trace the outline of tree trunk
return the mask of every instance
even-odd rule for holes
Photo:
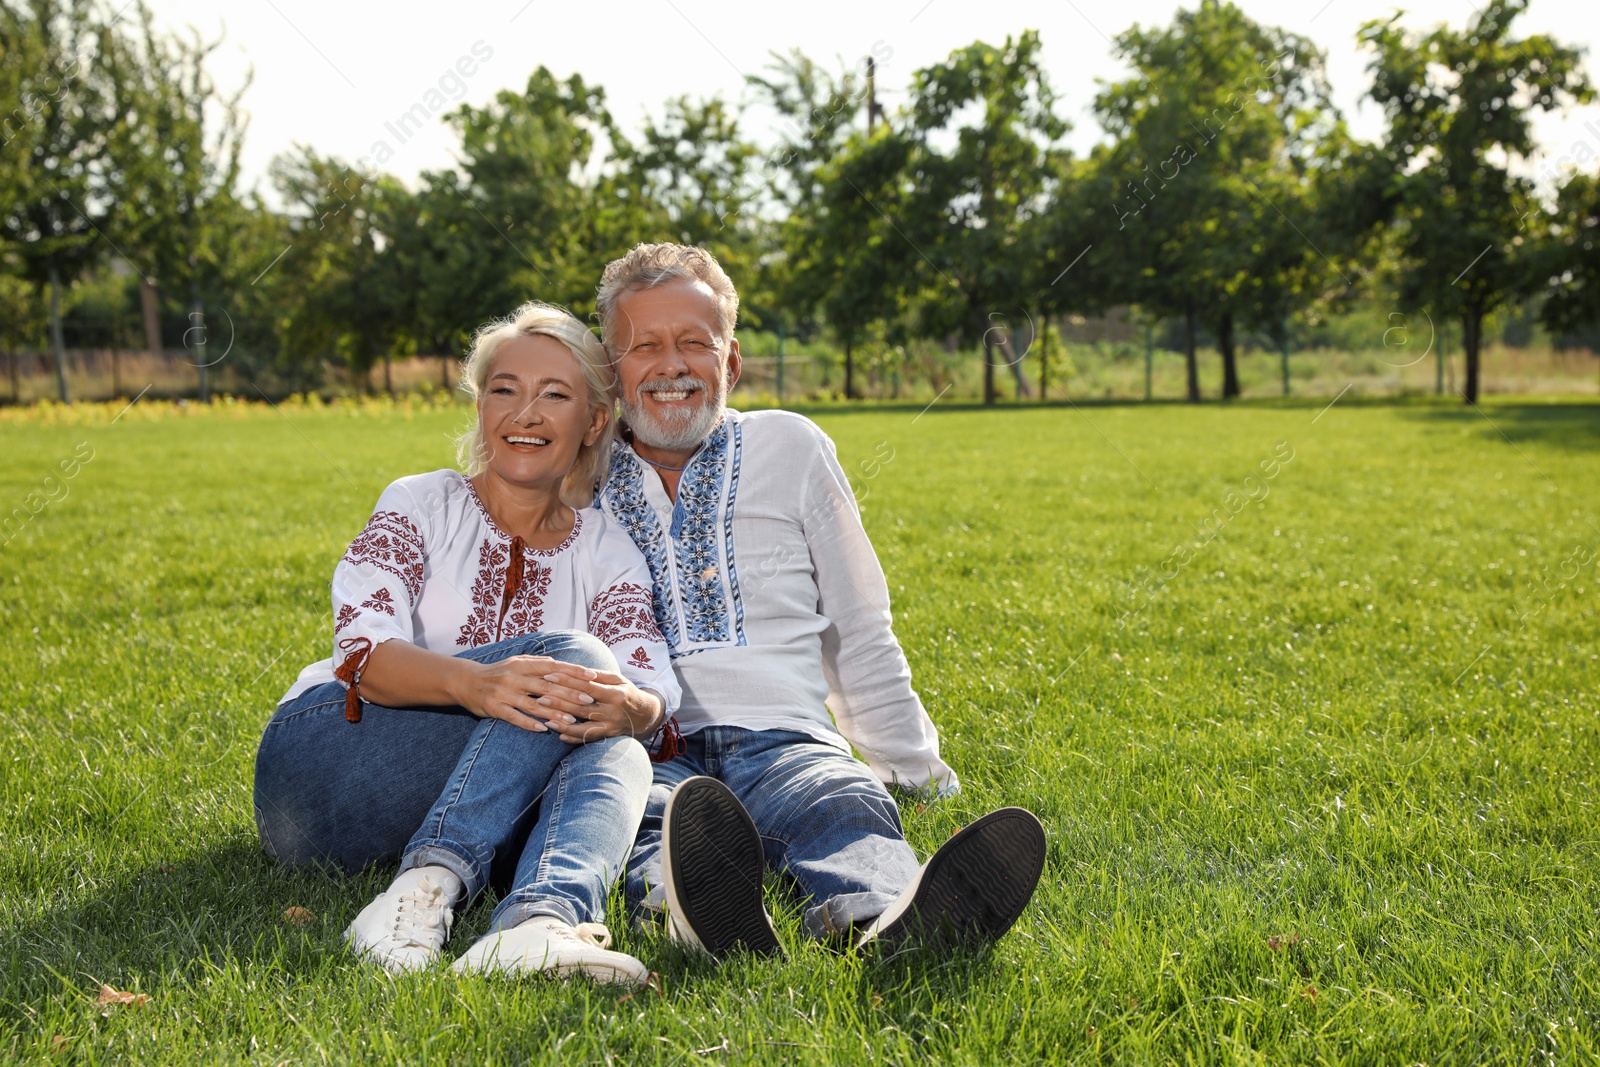
[[[12,393],[12,401],[14,405],[20,404],[19,362],[20,356],[16,349],[14,339],[12,349],[9,355],[9,364]]]
[[[1191,305],[1185,312],[1185,343],[1187,402],[1193,404],[1200,403],[1201,397],[1198,379],[1196,352],[1196,314]]]
[[[447,392],[451,389],[450,370],[452,359],[448,354],[441,356],[441,386]]]
[[[854,398],[853,381],[853,342],[846,338],[844,345],[844,397],[848,400]]]
[[[1046,317],[1043,332],[1040,338],[1040,395],[1041,403],[1048,400],[1048,375],[1049,371],[1048,360],[1048,350],[1051,333],[1050,321]]]
[[[1478,401],[1480,374],[1480,353],[1482,312],[1470,308],[1463,316],[1463,343],[1465,362],[1465,379],[1463,393],[1464,402],[1474,404]]]
[[[1001,340],[1001,349],[1006,355],[1008,359],[1007,365],[1014,379],[1017,399],[1030,398],[1032,394],[1031,386],[1026,377],[1021,358],[1016,355],[1014,341],[1009,332]]]
[[[1237,372],[1234,318],[1231,310],[1225,310],[1220,321],[1218,341],[1223,365],[1223,382],[1222,395],[1224,400],[1237,398],[1240,394],[1240,390]]]
[[[154,360],[159,361],[163,355],[163,346],[159,318],[158,294],[156,285],[147,278],[141,276],[141,306],[147,351]]]
[[[207,341],[205,330],[203,306],[197,290],[192,290],[190,322],[200,329],[200,340],[197,346],[200,350],[196,361],[199,373],[199,399],[201,403],[210,403],[209,382],[209,357],[206,351]]]
[[[394,391],[392,380],[391,359],[390,354],[386,351],[383,355],[383,359],[385,390],[388,396],[393,399]]]
[[[55,357],[59,397],[63,404],[70,402],[65,366],[66,356],[60,309],[60,283],[58,269],[52,261],[49,270],[50,307],[49,313],[51,338]]]
[[[996,399],[996,392],[994,378],[994,367],[990,342],[986,333],[983,341],[984,359],[983,402],[986,406],[995,404]]]

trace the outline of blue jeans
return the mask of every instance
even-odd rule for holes
[[[256,762],[255,811],[264,849],[290,865],[324,864],[354,871],[404,855],[403,868],[427,864],[446,865],[463,879],[471,899],[487,884],[491,870],[516,860],[510,890],[492,917],[493,929],[508,928],[538,913],[572,923],[600,920],[609,889],[622,867],[647,798],[650,762],[639,742],[623,736],[581,745],[453,708],[390,708],[363,702],[361,723],[348,723],[343,716],[344,689],[335,681],[309,690],[279,707],[264,731]],[[459,654],[477,662],[494,662],[517,655],[540,655],[605,670],[617,669],[609,649],[591,635],[576,631],[551,631],[501,641]]]
[[[654,765],[654,779],[624,882],[630,909],[661,909],[664,896],[661,886],[661,830],[666,801],[677,784],[694,775],[707,775],[723,781],[746,807],[762,837],[767,865],[790,877],[813,903],[803,916],[807,933],[818,938],[840,934],[881,914],[917,876],[920,866],[904,837],[896,804],[886,788],[865,764],[839,749],[799,733],[718,726],[687,735],[684,754],[669,762]]]

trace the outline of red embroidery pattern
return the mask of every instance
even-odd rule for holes
[[[341,630],[357,617],[360,613],[359,609],[353,605],[347,603],[340,605],[335,621],[335,633]]]
[[[471,593],[472,609],[457,638],[457,646],[475,648],[495,641],[498,622],[501,637],[518,636],[536,632],[543,626],[543,598],[549,594],[553,569],[540,564],[530,553],[524,560],[524,578],[502,620],[499,615],[505,583],[505,571],[509,562],[508,544],[495,544],[486,537],[480,548],[479,570]]]
[[[419,530],[405,515],[397,512],[380,512],[373,515],[366,527],[351,543],[342,561],[351,565],[369,565],[391,573],[402,580],[408,597],[414,602],[421,593],[424,569],[424,542]]]
[[[529,634],[537,632],[543,627],[543,600],[549,593],[553,571],[550,567],[541,565],[536,559],[529,558],[525,562],[526,567],[524,581],[503,620],[500,627],[500,636],[504,638]]]
[[[395,616],[395,607],[391,592],[385,587],[380,587],[367,599],[360,604],[361,608],[375,611],[391,616]]]
[[[642,645],[635,648],[628,661],[630,666],[643,670],[647,670],[652,668],[653,664],[648,654]]]
[[[652,594],[647,587],[625,582],[608,587],[594,598],[588,609],[588,630],[604,643],[613,647],[627,640],[636,639],[665,643],[654,616]]]

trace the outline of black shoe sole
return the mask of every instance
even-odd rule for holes
[[[910,941],[936,947],[979,944],[999,938],[1017,921],[1031,898],[1043,871],[1046,852],[1045,834],[1038,817],[1021,808],[1003,808],[981,817],[944,843],[927,862],[908,910],[881,930],[875,939],[892,948]]]
[[[682,782],[670,796],[664,817],[663,857],[677,902],[680,919],[691,929],[709,954],[720,960],[740,948],[758,955],[779,956],[783,954],[763,907],[762,893],[765,864],[761,835],[743,805],[721,781],[699,775]]]

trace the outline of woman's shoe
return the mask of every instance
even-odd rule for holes
[[[496,972],[517,975],[540,973],[564,979],[580,974],[601,982],[619,983],[634,988],[644,987],[650,973],[640,960],[626,954],[609,950],[611,936],[604,925],[597,923],[581,923],[576,928],[554,917],[534,916],[515,927],[491,933],[478,941],[455,963],[453,969],[460,974]]]
[[[425,874],[409,888],[392,888],[378,895],[357,917],[344,932],[344,938],[357,955],[397,974],[423,969],[439,958],[453,922],[453,913],[445,890]]]

